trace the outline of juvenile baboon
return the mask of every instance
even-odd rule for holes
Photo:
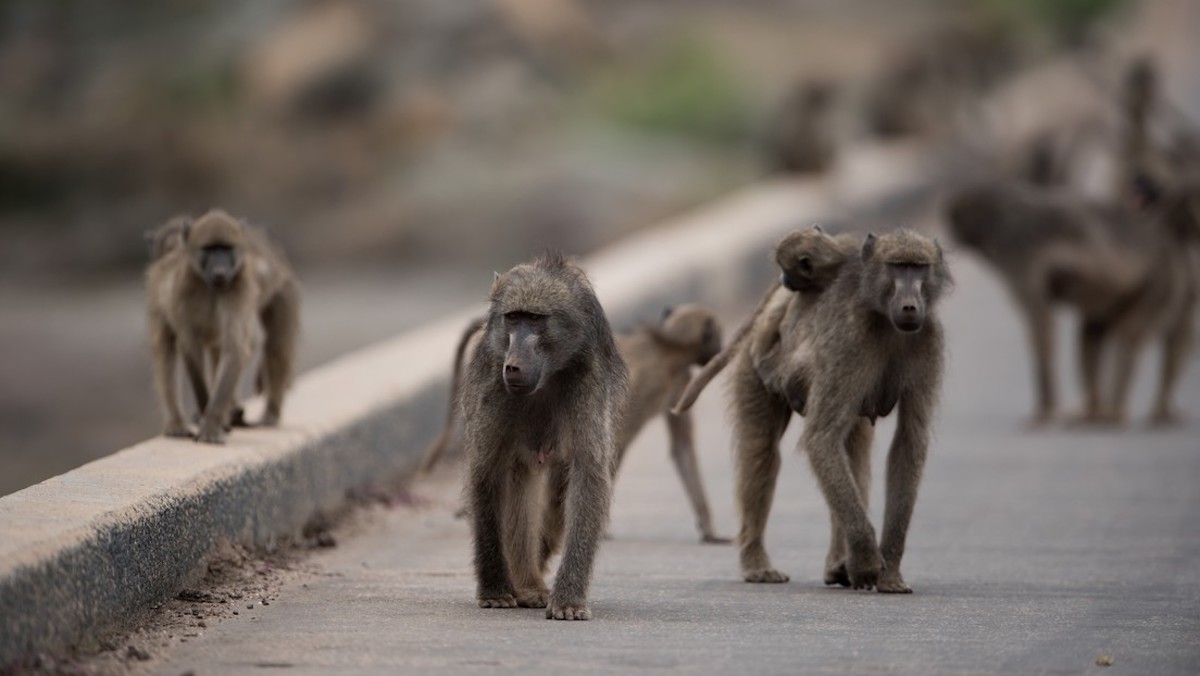
[[[605,315],[582,270],[558,254],[550,253],[497,277],[491,289],[491,301],[482,338],[472,354],[465,373],[461,398],[468,468],[467,490],[474,527],[474,562],[480,608],[545,607],[547,619],[588,620],[587,594],[595,555],[607,521],[623,407],[627,397],[627,373]],[[543,584],[549,561],[562,541],[565,527],[565,547],[552,592]]]
[[[830,83],[816,81],[798,84],[785,100],[775,120],[768,149],[771,168],[776,171],[787,173],[819,173],[828,169],[832,163],[834,152],[831,124],[831,111],[835,88]]]
[[[1152,418],[1156,422],[1171,421],[1170,400],[1190,338],[1191,310],[1195,293],[1195,253],[1194,200],[1186,189],[1165,195],[1146,178],[1134,182],[1142,207],[1135,208],[1122,204],[1099,205],[1074,196],[1000,184],[962,190],[949,200],[946,211],[949,228],[956,240],[979,254],[1000,272],[1027,320],[1034,354],[1037,397],[1034,424],[1046,423],[1056,414],[1058,398],[1055,374],[1053,306],[1061,302],[1079,311],[1079,356],[1085,399],[1082,422],[1122,423],[1134,358],[1148,336],[1164,330],[1168,337],[1162,384]],[[1111,342],[1116,345],[1115,380],[1107,398],[1103,392],[1101,372],[1105,348]]]
[[[818,224],[806,229],[794,231],[783,238],[774,250],[774,259],[781,271],[779,280],[771,286],[747,321],[738,329],[732,340],[690,380],[671,411],[677,415],[687,411],[710,381],[744,348],[745,342],[751,335],[755,336],[752,353],[763,357],[760,361],[768,360],[776,354],[773,350],[779,343],[779,325],[790,302],[797,304],[796,311],[803,311],[826,288],[833,283],[846,259],[858,249],[857,237],[850,234],[829,235]]]
[[[693,424],[689,414],[674,415],[667,409],[688,382],[693,365],[703,365],[721,350],[721,329],[718,321],[711,311],[698,305],[685,305],[665,310],[660,324],[640,327],[632,333],[615,336],[618,349],[627,366],[629,377],[629,402],[618,439],[618,469],[630,444],[649,420],[660,414],[666,417],[671,455],[695,514],[702,543],[726,543],[731,540],[716,535],[704,490],[693,440]],[[483,319],[470,322],[456,348],[454,372],[452,379],[449,411],[441,432],[425,453],[420,471],[425,474],[434,467],[447,447],[454,443],[457,405],[466,355],[483,335]]]
[[[155,238],[159,257],[147,269],[148,317],[156,386],[165,417],[164,433],[168,436],[192,436],[180,406],[175,365],[180,355],[201,414],[196,439],[208,443],[223,443],[227,427],[239,417],[235,400],[237,384],[261,337],[263,345],[263,362],[259,380],[268,400],[261,424],[274,426],[279,421],[284,395],[292,375],[299,317],[299,288],[284,258],[261,233],[220,210],[211,210],[194,221],[178,220],[178,235],[173,234],[176,220],[160,229],[161,241]],[[209,381],[206,357],[215,373]]]
[[[832,535],[824,573],[825,583],[897,593],[911,593],[899,570],[929,441],[931,419],[940,389],[944,343],[935,305],[951,279],[940,248],[934,241],[907,230],[865,238],[859,255],[848,257],[835,281],[802,311],[785,312],[779,326],[781,356],[768,371],[753,362],[752,341],[736,355],[732,379],[737,499],[742,521],[739,537],[741,570],[747,582],[786,582],[788,577],[773,567],[762,542],[780,465],[779,441],[799,400],[806,418],[800,446],[807,451],[814,474],[831,511]],[[870,450],[874,419],[888,415],[898,404],[899,420],[888,458],[884,527],[878,543],[867,513]],[[789,303],[796,307],[805,301],[793,298]]]

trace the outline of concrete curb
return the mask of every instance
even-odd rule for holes
[[[282,429],[236,431],[224,447],[200,446],[188,441],[156,438],[0,499],[0,666],[29,653],[62,649],[128,620],[147,605],[179,592],[221,539],[262,544],[298,531],[316,512],[333,508],[344,501],[348,490],[414,467],[425,443],[435,434],[444,413],[450,352],[464,324],[483,310],[481,305],[320,367],[299,379],[289,399]],[[921,188],[925,173],[913,151],[866,148],[850,152],[835,176],[819,181],[767,183],[748,188],[697,212],[676,218],[587,258],[584,263],[615,328],[655,317],[664,304],[691,301],[721,304],[756,295],[772,275],[767,255],[775,241],[789,230],[846,210],[846,204],[869,206]]]

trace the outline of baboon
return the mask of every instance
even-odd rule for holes
[[[557,253],[548,253],[529,263],[519,265],[494,280],[483,335],[473,352],[464,375],[461,402],[465,428],[469,511],[474,523],[474,558],[478,603],[482,608],[545,607],[547,619],[586,620],[592,616],[586,602],[594,559],[607,520],[623,409],[627,396],[627,374],[606,317],[583,271]],[[549,563],[564,537],[566,545],[552,591],[548,592],[543,580]]]
[[[831,124],[831,105],[834,98],[834,87],[828,82],[815,81],[798,84],[785,100],[775,120],[768,149],[771,168],[776,171],[787,173],[820,173],[828,169],[832,163],[834,155]]]
[[[988,261],[1001,275],[1027,320],[1034,357],[1037,398],[1033,424],[1045,424],[1057,413],[1058,394],[1055,379],[1053,305],[1064,303],[1079,311],[1079,363],[1086,401],[1079,421],[1093,423],[1123,423],[1134,358],[1148,336],[1164,330],[1167,336],[1162,381],[1151,420],[1161,424],[1173,420],[1170,401],[1190,339],[1195,289],[1195,193],[1184,190],[1164,192],[1143,176],[1134,182],[1141,208],[1121,204],[1100,205],[1069,195],[1001,184],[966,189],[952,196],[945,208],[949,227],[956,240]],[[1108,397],[1103,394],[1101,371],[1106,344],[1116,343],[1115,379]]]
[[[284,257],[263,234],[220,210],[212,210],[194,220],[174,220],[159,230],[155,246],[160,255],[147,268],[148,318],[157,392],[165,414],[164,435],[179,437],[192,436],[180,406],[176,375],[176,358],[180,355],[200,413],[196,440],[208,443],[223,443],[229,425],[241,421],[235,398],[241,375],[261,337],[264,355],[258,386],[266,392],[267,406],[260,424],[271,426],[278,424],[284,396],[292,375],[299,318],[299,287]],[[206,357],[215,373],[209,381]]]
[[[716,535],[704,490],[693,440],[693,424],[689,414],[676,415],[667,410],[689,380],[692,365],[704,365],[721,350],[721,327],[714,314],[702,306],[691,304],[665,310],[660,324],[643,326],[633,332],[616,336],[617,347],[628,368],[630,395],[618,440],[618,469],[630,444],[649,420],[660,414],[666,416],[671,456],[693,509],[702,543],[730,543],[730,539]],[[450,408],[441,432],[425,453],[420,472],[425,474],[434,467],[455,436],[457,402],[466,355],[483,335],[484,320],[478,318],[467,326],[457,347],[451,387]]]
[[[779,326],[789,303],[796,303],[800,312],[814,301],[817,296],[835,280],[843,264],[858,248],[857,237],[849,234],[829,235],[818,224],[806,229],[794,231],[783,238],[774,250],[774,260],[781,270],[780,279],[771,286],[747,321],[738,329],[732,340],[691,379],[673,407],[672,413],[679,415],[687,411],[710,381],[740,352],[751,335],[756,336],[751,349],[756,358],[755,362],[771,368],[765,362],[778,354],[774,348],[779,344]]]
[[[171,218],[168,222],[156,229],[145,232],[145,238],[150,250],[150,258],[152,262],[161,258],[182,243],[181,235],[186,224],[192,220],[189,216],[180,215]]]
[[[742,522],[738,538],[742,573],[747,582],[786,582],[789,577],[773,567],[762,540],[780,466],[779,442],[799,401],[806,418],[801,444],[808,454],[814,474],[831,511],[832,534],[824,571],[824,583],[895,593],[911,593],[899,570],[929,441],[931,418],[939,395],[943,356],[943,335],[935,309],[944,289],[952,282],[938,243],[912,232],[902,230],[865,238],[858,255],[847,257],[835,281],[802,311],[785,311],[779,326],[781,356],[768,373],[755,364],[750,348],[742,348],[735,357],[731,388],[735,438],[737,500]],[[882,536],[878,543],[867,513],[869,490],[869,453],[875,419],[889,414],[897,405],[899,420],[888,458],[885,514]],[[794,297],[788,304],[797,308],[805,302]]]

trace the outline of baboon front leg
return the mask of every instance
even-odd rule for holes
[[[781,463],[779,442],[790,420],[791,414],[786,401],[765,389],[748,359],[743,354],[735,364],[734,379],[735,492],[741,523],[738,537],[740,565],[744,580],[753,583],[781,583],[789,581],[788,575],[774,568],[764,545],[764,537]]]
[[[549,562],[558,552],[561,546],[565,527],[565,510],[570,468],[566,463],[554,463],[551,468],[547,491],[547,498],[544,510],[544,519],[542,531],[539,569],[543,577],[548,573]]]
[[[693,510],[702,542],[706,543],[727,544],[731,539],[717,536],[713,528],[711,515],[703,486],[698,459],[695,452],[692,420],[690,412],[684,412],[678,415],[668,413],[666,417],[670,439],[671,457],[682,481]]]
[[[898,414],[897,429],[887,458],[886,500],[883,529],[880,548],[884,561],[884,569],[878,584],[878,591],[886,593],[911,593],[911,588],[906,585],[901,574],[900,567],[906,544],[907,531],[911,520],[926,457],[929,440],[929,424],[933,406],[932,396],[911,391],[901,398]]]
[[[844,404],[822,393],[813,403],[813,414],[806,423],[802,443],[808,454],[813,471],[836,522],[845,534],[847,545],[846,569],[851,588],[870,589],[878,582],[883,562],[860,492],[845,449],[846,442],[858,421],[858,416],[848,411],[837,411],[835,407],[845,408]]]
[[[207,384],[207,374],[205,369],[203,352],[199,350],[184,350],[183,357],[185,368],[192,390],[200,417],[207,408],[209,400],[209,394]]]
[[[504,508],[508,498],[506,494],[511,485],[498,468],[483,466],[485,461],[474,462],[470,474],[470,512],[474,522],[473,536],[474,562],[477,584],[477,598],[480,608],[517,608],[516,593],[509,571],[502,534],[502,520],[505,516]],[[494,459],[497,453],[488,453],[488,459]]]
[[[1103,422],[1119,425],[1124,424],[1127,418],[1127,405],[1129,393],[1132,386],[1133,373],[1143,340],[1143,336],[1140,331],[1120,336],[1116,345],[1111,399],[1103,417]]]
[[[515,599],[518,606],[524,607],[543,608],[547,605],[548,593],[540,570],[541,524],[542,484],[541,477],[533,476],[527,468],[520,467],[510,477],[510,484],[508,489],[509,505],[505,520],[506,527],[504,539],[508,547],[508,561],[515,588]]]
[[[867,419],[860,417],[846,441],[845,447],[851,469],[864,509],[869,508],[870,482],[870,450],[874,428]],[[837,520],[831,511],[831,536],[830,547],[825,564],[824,581],[827,585],[837,584],[844,587],[850,586],[850,581],[846,566],[846,538]]]
[[[572,452],[569,483],[566,497],[568,522],[565,547],[546,613],[547,619],[568,620],[590,620],[587,597],[596,553],[606,525],[611,498],[612,468],[609,454],[617,452],[615,440],[607,433],[602,437],[579,444]]]
[[[163,409],[164,419],[164,435],[170,437],[187,437],[191,436],[183,415],[179,400],[176,366],[178,350],[175,334],[164,324],[160,324],[152,337],[152,342],[154,357],[154,369],[156,389]]]
[[[1189,303],[1184,308],[1176,322],[1167,332],[1163,348],[1161,377],[1154,407],[1151,414],[1151,423],[1157,425],[1173,424],[1179,422],[1179,416],[1172,407],[1174,391],[1185,368],[1192,344],[1194,332],[1193,316],[1194,312],[1193,304]]]
[[[247,355],[235,345],[229,345],[221,350],[217,363],[214,391],[202,417],[197,438],[200,442],[222,444],[226,437],[226,425],[233,406],[236,390]]]

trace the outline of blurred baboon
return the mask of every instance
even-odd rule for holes
[[[771,170],[787,173],[822,173],[830,167],[834,156],[833,133],[831,126],[831,107],[835,91],[830,83],[817,81],[798,84],[785,100],[775,119],[768,148]]]
[[[710,381],[742,350],[750,335],[756,336],[752,350],[757,355],[773,354],[772,349],[779,343],[779,326],[784,312],[790,303],[796,304],[796,311],[804,311],[823,290],[833,283],[846,259],[858,249],[858,239],[850,234],[829,235],[818,224],[806,229],[794,231],[783,238],[774,250],[774,260],[781,270],[780,279],[772,285],[751,315],[736,332],[732,340],[693,377],[681,394],[672,410],[677,415],[687,411]]]
[[[835,281],[801,312],[785,312],[779,328],[781,356],[769,372],[754,364],[751,348],[738,352],[732,378],[737,498],[742,520],[739,536],[741,568],[747,582],[784,582],[789,578],[772,566],[762,541],[780,466],[779,441],[796,407],[788,402],[800,401],[807,419],[801,441],[831,512],[832,534],[824,575],[825,583],[897,593],[911,593],[899,570],[929,441],[931,419],[939,393],[943,356],[942,328],[934,310],[951,277],[937,242],[907,230],[866,237],[860,255],[848,257]],[[874,419],[888,415],[898,404],[899,420],[888,458],[884,528],[878,545],[866,510],[869,491],[869,453]]]
[[[545,607],[547,619],[588,620],[587,594],[595,556],[607,520],[624,403],[627,398],[627,373],[605,315],[582,270],[559,255],[550,253],[496,277],[482,338],[470,358],[463,381],[462,400],[468,468],[467,490],[474,527],[474,560],[480,608]],[[551,593],[543,582],[548,564],[562,540],[566,527],[565,550]]]
[[[184,228],[191,220],[190,216],[178,215],[168,220],[168,222],[158,228],[145,232],[145,238],[150,250],[150,258],[152,262],[158,260],[178,246],[182,244],[182,235]]]
[[[832,537],[824,575],[825,583],[903,593],[911,592],[900,574],[900,563],[928,443],[930,420],[940,387],[943,333],[933,310],[950,277],[937,244],[912,232],[901,231],[865,239],[859,256],[848,259],[840,275],[807,312],[786,314],[781,329],[783,359],[769,379],[752,362],[749,350],[739,355],[732,384],[737,446],[737,493],[743,521],[739,537],[743,575],[750,582],[781,582],[788,577],[773,568],[762,543],[779,466],[778,442],[791,416],[789,401],[804,400],[807,417],[802,442],[832,513]],[[866,510],[869,488],[869,452],[874,418],[888,415],[899,402],[900,419],[888,459],[887,502],[882,539],[878,546]]]
[[[160,229],[160,255],[147,269],[148,316],[157,390],[165,415],[164,435],[191,436],[180,406],[176,376],[176,358],[180,355],[201,414],[196,439],[208,443],[223,443],[228,426],[238,418],[235,387],[261,336],[264,354],[259,386],[265,390],[267,402],[261,425],[277,425],[285,392],[292,376],[299,317],[299,287],[283,255],[270,244],[265,235],[220,210],[212,210],[193,221],[178,220],[178,234],[174,236],[175,220]],[[210,382],[205,360],[209,359],[214,373]]]
[[[659,325],[644,326],[630,334],[617,336],[617,344],[629,370],[630,384],[627,416],[619,437],[618,466],[630,444],[649,420],[659,415],[665,415],[670,439],[670,453],[692,506],[702,543],[729,543],[729,539],[716,535],[704,490],[694,444],[694,426],[690,413],[675,414],[668,409],[688,383],[693,365],[704,365],[722,349],[720,324],[710,311],[698,305],[684,305],[677,308],[668,308]]]
[[[617,336],[616,343],[629,372],[629,398],[626,415],[618,438],[618,468],[629,445],[649,420],[662,413],[667,421],[671,455],[695,514],[702,543],[726,543],[731,540],[716,535],[704,490],[694,446],[692,421],[689,414],[676,415],[667,410],[689,380],[692,364],[705,365],[721,348],[721,329],[718,321],[711,311],[696,304],[667,309],[658,325],[644,326],[631,333]],[[454,442],[458,394],[466,355],[483,335],[483,319],[469,323],[458,344],[451,387],[451,404],[441,433],[426,451],[420,471],[426,473],[433,469],[446,449]]]
[[[1170,400],[1189,342],[1195,292],[1195,262],[1194,195],[1186,191],[1165,195],[1146,178],[1134,182],[1143,205],[1139,210],[1122,204],[1100,205],[1069,195],[1000,184],[962,190],[948,201],[946,212],[950,230],[957,241],[975,251],[999,271],[1027,319],[1034,354],[1037,397],[1034,424],[1047,423],[1056,413],[1058,396],[1055,381],[1053,305],[1064,302],[1080,314],[1079,356],[1085,399],[1082,422],[1122,422],[1134,359],[1147,337],[1164,330],[1168,339],[1162,384],[1152,417],[1157,423],[1171,420]],[[1115,380],[1109,397],[1103,396],[1101,372],[1105,347],[1111,340],[1116,346]]]

